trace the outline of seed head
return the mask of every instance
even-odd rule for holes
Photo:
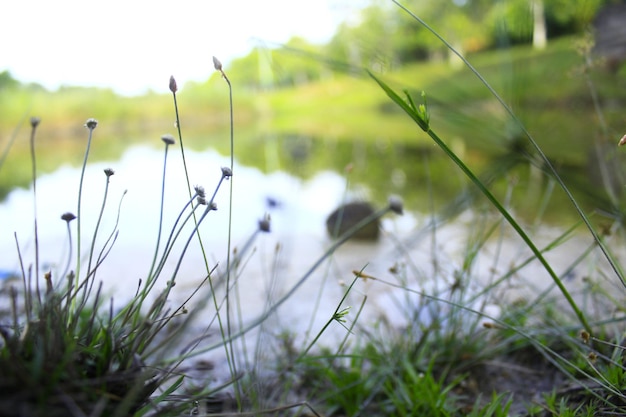
[[[109,177],[113,175],[114,175],[114,170],[110,168],[106,168],[105,170],[104,168],[104,172],[107,177]]]
[[[197,200],[198,205],[207,205],[206,197],[198,195]]]
[[[214,55],[212,58],[214,66],[214,68],[218,71],[222,71],[222,64]]]
[[[61,219],[69,223],[71,221],[75,219],[76,219],[76,217],[73,213],[69,212],[65,212],[61,217]]]
[[[86,121],[85,126],[86,127],[91,130],[95,129],[97,126],[98,122],[96,119],[92,118],[91,118]]]
[[[232,170],[228,167],[223,167],[221,168],[222,172],[222,176],[227,179],[231,177],[232,175]]]
[[[200,197],[205,198],[206,196],[205,190],[204,187],[198,185],[194,186],[195,193]]]
[[[580,335],[583,342],[583,343],[588,344],[590,340],[591,336],[587,331],[583,330],[584,331],[581,331]]]
[[[391,196],[388,201],[389,205],[389,209],[395,213],[401,215],[403,214],[403,203],[400,197],[396,196]]]
[[[175,144],[175,140],[173,136],[169,134],[165,134],[161,136],[162,141],[166,144],[166,146]]]
[[[210,209],[210,210],[215,211],[217,211],[218,207],[217,209],[217,204],[215,202],[211,202]]]
[[[261,220],[260,219],[258,224],[259,226],[259,230],[268,233],[266,232],[270,232],[270,217],[271,216],[267,215]]]
[[[172,76],[171,75],[169,82],[169,88],[172,93],[176,93],[177,91],[177,84],[175,78]]]
[[[31,117],[30,121],[31,127],[35,128],[36,127],[37,127],[40,122],[41,119],[38,117]]]

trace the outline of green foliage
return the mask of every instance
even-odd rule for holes
[[[393,410],[391,414],[401,416],[439,416],[446,417],[455,415],[458,410],[454,396],[452,392],[455,387],[463,378],[459,377],[449,383],[445,382],[445,376],[435,380],[434,370],[432,364],[424,371],[418,371],[412,363],[404,361],[400,365],[397,373],[392,373],[384,386],[385,393],[390,400]]]

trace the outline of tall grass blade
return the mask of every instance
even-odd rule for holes
[[[591,328],[585,316],[541,252],[522,228],[506,209],[464,162],[458,157],[430,127],[426,108],[416,109],[404,100],[383,81],[371,72],[369,74],[393,101],[409,115],[433,140],[444,152],[463,172],[481,192],[493,205],[513,228],[522,239],[546,270],[569,304],[579,320],[584,329],[591,334]]]
[[[431,33],[461,60],[489,91],[506,111],[530,143],[544,163],[552,177],[555,179],[583,221],[600,248],[614,272],[626,288],[626,278],[624,272],[605,243],[591,223],[588,217],[578,203],[554,167],[538,144],[512,109],[487,81],[471,64],[464,56],[460,53],[435,30],[431,27],[422,19],[409,10],[409,9],[396,0],[391,1],[399,7]]]

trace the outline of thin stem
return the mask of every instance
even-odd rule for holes
[[[165,189],[165,184],[167,161],[169,143],[165,142],[165,147],[163,169],[161,189],[160,213],[159,218],[159,224],[158,229],[156,246],[153,259],[148,276],[149,280],[153,273],[158,255],[161,237],[163,220],[164,201]]]
[[[96,240],[98,232],[106,205],[109,187],[110,181],[111,170],[105,170],[106,179],[105,188],[103,199],[97,221],[94,231],[91,244],[89,258],[88,263],[87,274],[90,275],[91,273],[91,267],[93,255],[95,247]],[[95,273],[94,276],[95,279]]]
[[[77,259],[75,275],[74,279],[76,287],[78,287],[80,277],[81,255],[81,243],[82,239],[81,235],[82,213],[81,214],[82,202],[82,195],[83,185],[87,162],[91,144],[93,132],[97,125],[97,121],[94,119],[88,119],[85,125],[89,129],[88,140],[83,162],[79,184],[77,210]]]
[[[31,120],[30,150],[30,152],[32,167],[33,191],[34,228],[35,250],[35,275],[37,296],[40,304],[41,304],[41,297],[39,285],[39,244],[38,240],[37,207],[37,172],[36,163],[35,140],[35,135],[36,129],[40,121],[38,118],[34,117]]]
[[[227,265],[229,265],[226,278],[226,289],[230,288],[231,273],[230,262],[231,262],[232,242],[232,219],[233,197],[233,180],[231,176],[230,180],[229,201],[227,252]],[[233,102],[233,95],[232,86],[224,71],[220,69],[221,75],[228,85],[229,95],[229,107],[230,129],[230,165],[231,173],[233,172],[234,164],[234,125]],[[232,327],[230,309],[230,297],[226,297],[226,310],[227,332],[229,338],[232,332]],[[236,361],[232,361],[231,375],[236,375],[237,371]],[[234,358],[234,343],[230,343],[230,356]],[[239,387],[236,381],[234,386]],[[239,389],[235,391],[239,394]]]

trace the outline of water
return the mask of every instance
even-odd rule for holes
[[[409,210],[402,217],[390,213],[382,219],[383,236],[376,242],[348,242],[298,284],[332,243],[325,230],[325,218],[352,192],[346,193],[346,178],[332,171],[321,171],[305,180],[280,171],[268,174],[236,162],[233,172],[232,246],[241,252],[265,215],[271,216],[271,233],[258,235],[243,256],[240,267],[233,271],[232,280],[238,284],[232,314],[245,328],[298,285],[296,292],[264,323],[263,332],[273,337],[285,329],[292,331],[298,344],[304,346],[332,317],[354,277],[353,271],[363,271],[377,279],[358,280],[339,309],[350,307],[345,326],[358,322],[353,335],[363,334],[382,322],[397,328],[409,326],[416,320],[425,325],[437,314],[446,314],[450,307],[444,304],[415,311],[425,301],[416,294],[392,287],[384,281],[459,302],[469,300],[467,307],[484,312],[484,321],[499,317],[502,306],[523,299],[530,301],[554,284],[536,259],[496,286],[496,291],[474,298],[482,289],[505,276],[510,269],[533,257],[530,251],[512,231],[492,216],[469,210],[454,220],[434,224],[436,217]],[[143,145],[129,148],[119,161],[88,164],[85,176],[82,200],[83,256],[87,256],[104,193],[106,168],[113,168],[107,202],[96,242],[96,255],[114,229],[119,211],[118,237],[95,277],[103,282],[104,294],[118,309],[135,293],[139,280],[147,277],[157,240],[164,152]],[[64,212],[76,212],[80,169],[63,167],[50,174],[41,176],[37,183],[37,217],[42,271],[51,270],[56,283],[68,263],[69,245],[65,222],[59,218]],[[0,270],[20,272],[15,233],[26,268],[34,261],[33,223],[34,213],[32,190],[16,189],[0,206]],[[183,233],[156,286],[161,289],[177,270],[171,305],[174,309],[203,281],[207,269],[195,237],[187,250],[183,246],[191,234],[189,226]],[[583,279],[607,267],[596,254],[579,265],[571,266],[592,242],[588,236],[580,233],[545,254],[553,268],[580,301],[590,284]],[[219,210],[210,212],[199,228],[210,268],[216,267],[217,274],[224,274],[228,250],[229,182],[224,182],[214,198]],[[172,152],[167,166],[161,251],[170,229],[189,198],[180,154]],[[221,167],[230,165],[230,159],[210,150],[199,152],[185,152],[191,184],[204,186],[209,197],[213,193],[221,175]],[[563,233],[562,228],[543,225],[532,234],[540,248]],[[349,333],[337,322],[333,322],[319,344],[335,346]],[[215,317],[211,305],[198,317],[193,328],[199,335]],[[452,290],[458,278],[465,283],[461,300]],[[225,366],[220,349],[205,357]],[[621,291],[620,283],[606,278],[606,287]],[[495,225],[495,232],[482,244],[482,233]],[[206,289],[200,292],[190,307],[208,297]],[[252,347],[261,335],[252,331],[247,339]],[[76,220],[70,223],[76,245]],[[367,197],[367,190],[360,189],[356,196]],[[219,339],[213,324],[213,342]],[[229,375],[224,367],[217,374]],[[478,248],[475,259],[469,256]],[[263,348],[271,351],[269,342]]]

